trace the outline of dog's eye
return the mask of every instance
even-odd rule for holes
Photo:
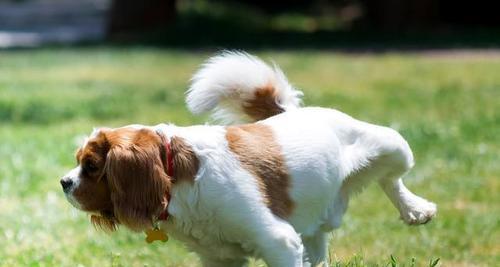
[[[98,167],[92,162],[86,162],[84,166],[84,170],[90,173],[92,173],[98,170]]]

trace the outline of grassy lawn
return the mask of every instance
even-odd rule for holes
[[[408,227],[398,219],[398,213],[378,187],[371,186],[352,201],[342,227],[332,234],[330,254],[333,266],[349,264],[353,266],[386,266],[391,264],[391,254],[399,265],[428,266],[430,260],[440,258],[439,266],[492,266],[500,263],[500,55],[489,57],[468,56],[464,57],[394,54],[372,55],[349,55],[325,52],[289,51],[262,51],[257,54],[266,59],[273,59],[282,66],[292,83],[305,91],[305,104],[337,108],[363,120],[393,127],[406,137],[413,149],[416,159],[416,166],[406,179],[409,188],[439,205],[438,217],[426,226]],[[207,118],[190,116],[184,105],[184,94],[191,74],[210,53],[148,49],[77,48],[0,52],[0,266],[200,266],[195,254],[187,252],[178,242],[148,245],[143,241],[144,235],[131,233],[123,229],[111,235],[98,232],[91,226],[86,215],[70,207],[60,189],[59,178],[75,164],[73,154],[81,138],[97,126],[120,126],[131,123],[154,124],[167,121],[182,125],[204,123]],[[263,265],[254,261],[253,266]]]

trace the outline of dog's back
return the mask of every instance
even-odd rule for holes
[[[322,108],[300,107],[302,93],[291,86],[277,65],[272,68],[255,57],[242,53],[224,53],[209,60],[194,77],[187,96],[188,107],[195,113],[211,111],[214,117],[227,123],[242,122],[252,123],[226,127],[226,137],[229,148],[247,171],[257,177],[269,208],[277,216],[285,219],[301,237],[311,264],[318,264],[326,259],[326,241],[325,233],[339,226],[351,195],[361,190],[371,181],[377,181],[399,212],[402,219],[409,224],[422,224],[428,222],[436,213],[436,205],[415,195],[404,186],[401,178],[413,165],[413,155],[407,142],[395,131],[390,128],[371,124],[357,120],[337,110]]]

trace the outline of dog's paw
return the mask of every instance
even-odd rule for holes
[[[406,224],[411,225],[415,225],[424,224],[428,222],[436,215],[437,209],[437,205],[422,198],[417,198],[419,199],[414,199],[405,207],[401,211],[401,218]]]

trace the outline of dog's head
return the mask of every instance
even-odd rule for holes
[[[106,230],[114,230],[117,224],[121,224],[133,230],[139,231],[151,227],[154,219],[167,207],[169,190],[171,186],[171,178],[166,173],[163,165],[165,156],[162,139],[156,132],[147,128],[133,127],[123,127],[125,128],[95,130],[86,142],[76,153],[76,159],[78,166],[65,175],[60,181],[68,201],[77,208],[91,214],[91,220],[97,226]]]

